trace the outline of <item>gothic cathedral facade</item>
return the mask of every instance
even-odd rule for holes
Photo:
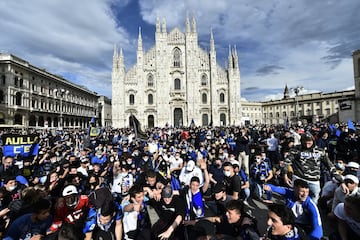
[[[125,69],[123,52],[115,47],[113,58],[112,81],[112,121],[113,127],[120,128],[129,126],[129,118],[131,114],[135,115],[143,127],[188,126],[192,123],[203,126],[210,125],[217,126],[240,125],[241,121],[240,86],[240,72],[236,47],[229,47],[229,51],[227,67],[223,68],[217,63],[214,39],[212,30],[210,34],[210,53],[199,47],[195,18],[190,21],[187,17],[185,33],[176,28],[167,33],[165,18],[161,23],[158,17],[156,21],[155,44],[149,51],[144,51],[142,42],[141,29],[139,29],[136,64],[127,71]]]

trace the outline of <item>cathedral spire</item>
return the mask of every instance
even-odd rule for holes
[[[125,68],[124,61],[123,50],[124,49],[120,48],[119,59],[119,68],[121,69]]]
[[[228,69],[232,69],[233,67],[233,59],[231,51],[231,47],[229,44],[229,48],[228,63]]]
[[[234,68],[238,68],[238,57],[237,52],[236,45],[234,45],[233,58],[234,62],[233,65],[234,63]]]
[[[289,90],[287,84],[286,85],[284,90],[284,94],[283,99],[288,99],[290,95],[289,94]]]
[[[194,16],[193,15],[192,22],[192,32],[196,33],[197,32],[196,25],[196,20]]]
[[[161,32],[160,25],[160,20],[158,16],[157,15],[156,22],[156,32],[158,32],[156,33]]]
[[[165,33],[167,32],[166,25],[166,21],[164,17],[162,20],[162,32]]]
[[[190,25],[190,20],[188,15],[187,13],[186,22],[186,33],[190,33],[191,32]]]
[[[123,50],[124,49],[120,48],[120,58],[121,58],[125,57],[123,55]]]
[[[118,53],[117,46],[118,45],[114,44],[114,48],[113,59],[117,59],[118,57]]]
[[[211,52],[215,52],[215,47],[213,33],[212,28],[211,27],[210,38],[210,50]]]
[[[138,42],[138,51],[142,51],[142,38],[141,31],[141,27],[139,27]]]

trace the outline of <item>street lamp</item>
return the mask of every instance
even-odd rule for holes
[[[54,89],[55,96],[57,96],[56,94],[59,90],[60,96],[60,124],[59,128],[62,129],[63,127],[63,100],[64,96],[69,94],[69,91],[62,88],[61,89],[57,90],[59,89]]]
[[[295,97],[296,103],[295,110],[297,122],[299,122],[299,111],[298,96],[300,92],[304,89],[303,86],[299,86],[301,85],[297,86],[292,88],[290,88],[290,92],[291,91],[295,93]]]

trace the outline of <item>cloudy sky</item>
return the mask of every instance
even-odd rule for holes
[[[147,51],[154,43],[155,17],[166,18],[168,31],[175,27],[184,30],[186,16],[196,16],[200,47],[209,50],[209,32],[213,29],[218,63],[223,66],[227,58],[229,44],[237,46],[241,75],[241,96],[250,101],[276,99],[282,96],[285,84],[290,87],[304,86],[303,93],[316,91],[329,92],[350,89],[354,86],[352,62],[351,56],[353,51],[360,48],[360,28],[358,22],[358,11],[360,7],[360,0],[337,1],[333,0],[320,1],[306,0],[196,0],[57,0],[1,0],[0,5],[0,52],[12,53],[41,68],[45,68],[50,72],[61,75],[70,80],[102,95],[111,97],[111,69],[114,44],[123,48],[127,70],[135,63],[138,29],[141,25],[144,47]]]

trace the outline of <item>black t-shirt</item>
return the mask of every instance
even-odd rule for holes
[[[165,203],[163,199],[161,199],[159,209],[159,218],[167,222],[168,222],[169,226],[174,222],[175,218],[179,215],[181,215],[183,219],[184,219],[186,211],[185,201],[179,196],[175,194],[172,198],[172,201],[168,204]]]
[[[241,189],[241,180],[239,176],[237,175],[235,175],[231,177],[225,177],[223,181],[223,182],[226,187],[226,194],[231,195],[233,195],[234,192],[236,192],[240,193]]]

